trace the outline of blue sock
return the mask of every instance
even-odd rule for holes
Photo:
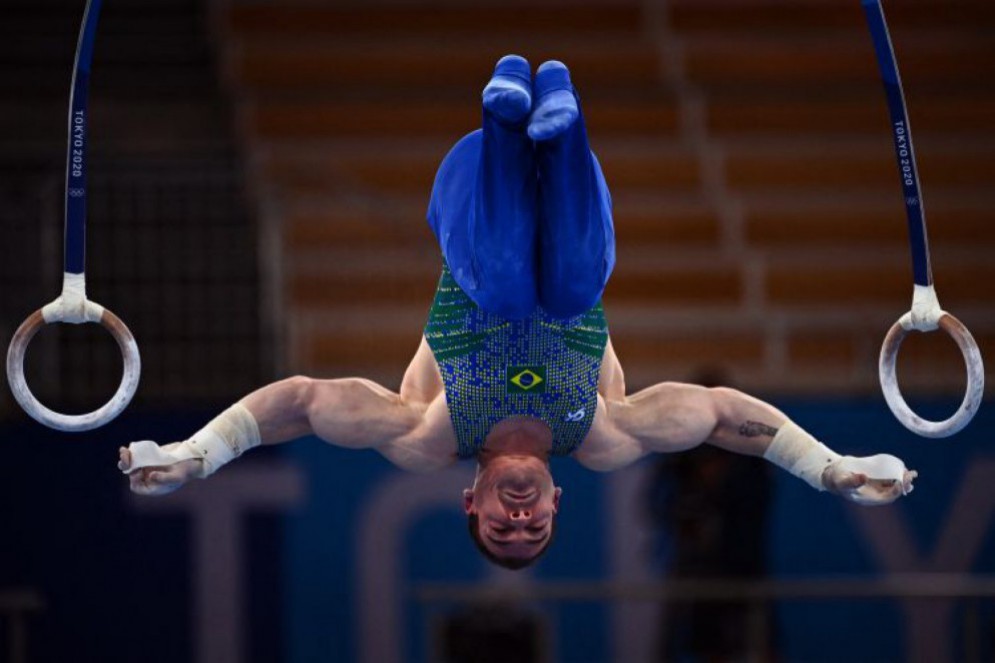
[[[483,90],[482,97],[484,108],[502,120],[513,124],[521,122],[529,113],[532,105],[530,64],[523,57],[516,55],[506,55],[497,62],[493,76]]]
[[[572,125],[579,115],[579,111],[573,87],[570,80],[569,70],[562,62],[551,60],[542,64],[537,71],[534,85],[535,107],[529,120],[527,131],[529,136],[536,141],[548,140],[556,137]]]

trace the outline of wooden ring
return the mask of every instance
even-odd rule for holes
[[[99,427],[113,420],[129,403],[136,392],[140,377],[141,365],[137,343],[127,326],[115,315],[104,308],[99,319],[100,324],[110,332],[117,342],[122,354],[124,368],[121,383],[112,398],[101,407],[89,413],[78,415],[68,415],[55,412],[39,402],[28,387],[24,373],[24,360],[28,345],[38,330],[48,323],[40,309],[29,316],[16,331],[8,349],[7,362],[7,375],[14,397],[23,409],[38,422],[53,429],[70,432],[86,431]]]
[[[938,326],[956,341],[964,358],[967,372],[967,386],[965,395],[959,408],[949,419],[937,422],[924,419],[911,410],[902,395],[897,381],[896,360],[900,346],[908,331],[899,321],[892,326],[883,342],[879,359],[879,375],[884,397],[894,415],[907,428],[918,435],[931,438],[943,438],[957,433],[969,423],[977,411],[983,396],[984,386],[984,368],[979,348],[967,328],[953,316],[945,312],[938,319]]]

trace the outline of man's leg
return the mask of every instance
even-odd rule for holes
[[[460,140],[442,162],[437,174],[427,217],[455,279],[462,289],[483,309],[511,319],[521,319],[531,314],[537,304],[537,180],[533,143],[524,130],[531,103],[531,79],[528,63],[514,55],[499,60],[494,76],[484,92],[483,127]]]
[[[528,132],[535,140],[540,187],[539,300],[544,309],[552,315],[563,318],[578,315],[592,307],[600,298],[614,265],[615,247],[610,194],[599,164],[589,147],[583,118],[566,67],[556,61],[543,64],[536,76],[533,113]]]

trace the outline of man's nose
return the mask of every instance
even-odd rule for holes
[[[531,519],[532,514],[531,510],[527,509],[518,508],[516,509],[512,509],[509,514],[510,518],[514,521],[523,520],[527,520]]]

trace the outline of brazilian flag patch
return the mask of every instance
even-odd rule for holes
[[[508,394],[541,393],[545,392],[547,377],[546,367],[537,365],[527,366],[508,366],[507,373],[506,389]]]

